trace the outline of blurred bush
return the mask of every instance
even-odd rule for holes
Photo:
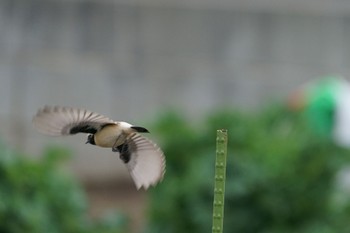
[[[48,149],[42,159],[38,161],[33,161],[26,158],[26,157],[8,149],[2,144],[0,144],[0,232],[15,233],[60,233],[64,232],[79,233],[91,233],[100,232],[104,233],[117,232],[127,232],[126,227],[126,218],[120,214],[114,213],[96,221],[92,221],[86,216],[87,210],[87,203],[83,191],[76,182],[59,167],[60,161],[67,157],[68,152],[61,149],[54,148]]]
[[[228,128],[229,139],[225,209],[224,232],[265,233],[286,233],[290,232],[313,233],[349,232],[350,208],[350,193],[336,183],[338,171],[347,166],[349,159],[349,152],[332,144],[328,138],[321,137],[313,133],[301,117],[279,106],[275,106],[256,113],[244,114],[232,111],[219,111],[209,116],[201,122],[195,124],[176,114],[165,115],[157,122],[156,129],[167,158],[167,171],[163,183],[151,190],[151,203],[149,211],[149,223],[146,232],[153,233],[180,233],[189,232],[194,233],[211,232],[216,129]]]

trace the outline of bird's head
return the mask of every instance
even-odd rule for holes
[[[86,144],[88,144],[97,145],[95,144],[94,135],[93,134],[88,134]]]

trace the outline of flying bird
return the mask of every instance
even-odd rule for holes
[[[51,106],[46,106],[38,110],[33,119],[33,124],[38,131],[44,134],[52,136],[73,135],[79,133],[84,133],[88,134],[86,144],[90,144],[102,147],[111,148],[113,152],[119,152],[120,158],[125,164],[137,188],[141,188],[148,189],[150,185],[154,186],[163,179],[165,171],[165,158],[161,149],[151,141],[139,133],[150,133],[145,127],[135,126],[123,121],[114,121],[100,114],[83,109],[69,107]]]

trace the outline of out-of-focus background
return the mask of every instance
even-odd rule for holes
[[[287,0],[280,1],[174,0],[144,0],[140,1],[110,0],[0,0],[0,135],[3,147],[0,158],[4,170],[0,178],[0,222],[14,222],[0,227],[8,232],[114,232],[118,229],[123,232],[210,232],[213,161],[216,128],[228,127],[230,134],[230,156],[225,231],[230,232],[322,232],[348,232],[345,222],[350,218],[349,201],[343,191],[348,189],[346,166],[349,158],[347,132],[337,132],[347,128],[335,122],[348,122],[346,106],[338,113],[340,91],[349,88],[319,88],[315,97],[303,88],[304,84],[328,75],[340,75],[326,78],[346,83],[350,75],[348,61],[350,57],[350,3],[345,1]],[[85,144],[85,135],[61,138],[49,138],[36,132],[31,123],[33,115],[45,104],[81,107],[101,113],[112,118],[144,126],[152,132],[149,136],[163,148],[167,157],[167,175],[160,185],[148,192],[136,190],[124,166],[115,153]]]

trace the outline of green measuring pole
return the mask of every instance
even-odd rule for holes
[[[225,129],[217,130],[216,149],[215,175],[214,193],[213,210],[213,220],[212,233],[223,233],[224,205],[225,190],[226,170],[227,146],[228,137],[226,128]]]

